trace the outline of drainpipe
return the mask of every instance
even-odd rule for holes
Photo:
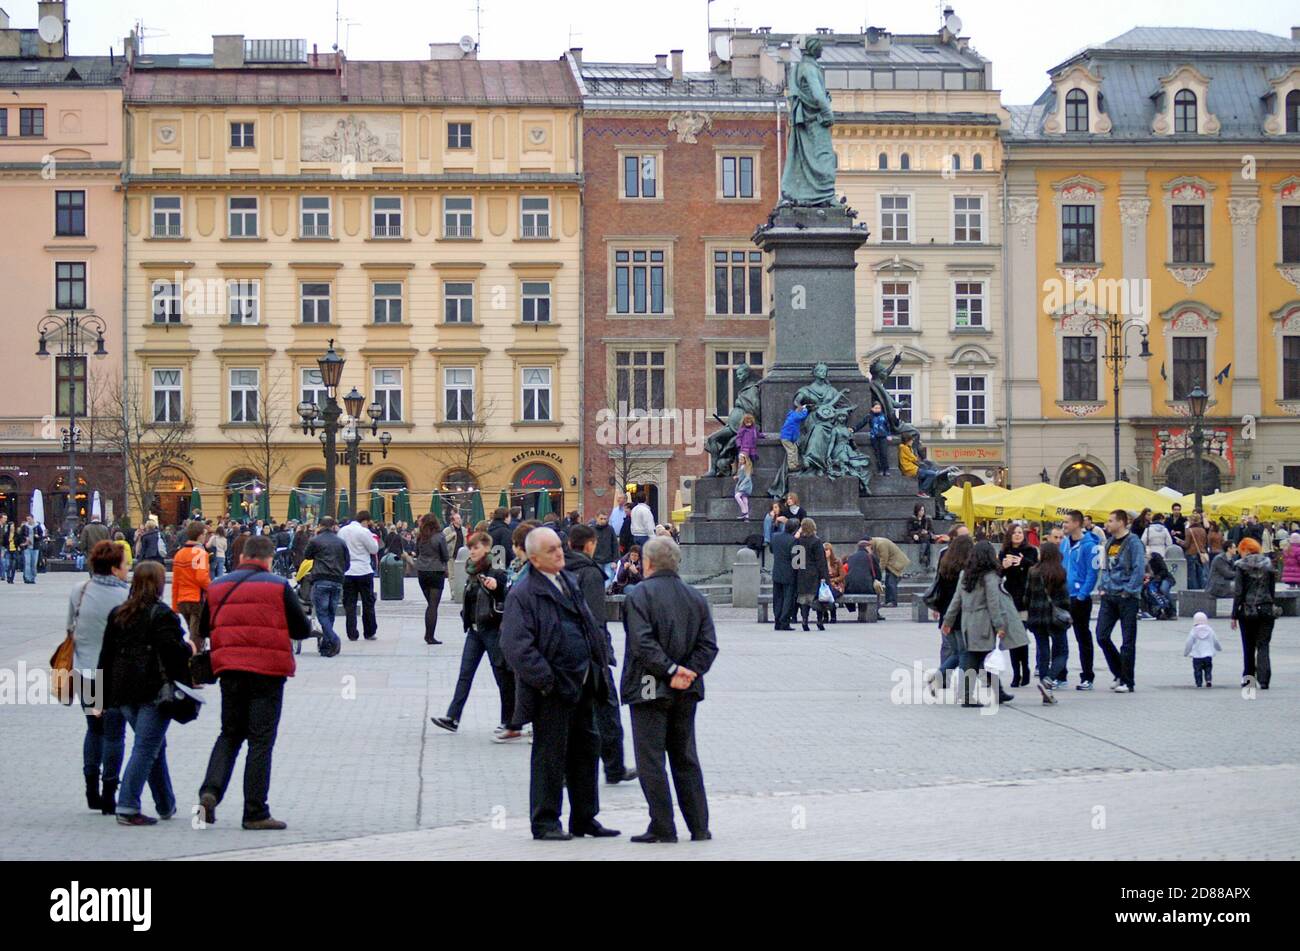
[[[1010,465],[1012,458],[1012,428],[1013,406],[1011,395],[1011,377],[1008,356],[1013,353],[1011,326],[1009,307],[1008,233],[1009,203],[1006,158],[1005,148],[1002,159],[1001,181],[1002,187],[1002,216],[1001,249],[1002,271],[1001,281],[1002,289],[1003,349],[1002,360],[1004,400],[1005,409],[1004,456],[1008,470],[1008,482],[1012,481],[1010,477]],[[1029,358],[1037,361],[1037,354],[1031,354]]]
[[[121,424],[123,436],[128,437],[129,431],[128,407],[129,401],[125,398],[129,390],[129,313],[128,308],[129,252],[128,215],[129,173],[132,144],[132,117],[130,109],[124,102],[123,117],[123,164],[120,177],[122,196],[122,245],[123,251],[121,332],[122,368],[121,391],[123,395]],[[128,455],[131,449],[129,438],[123,438],[122,445],[123,510],[126,517],[131,517],[131,504]],[[124,98],[127,92],[125,87],[123,91]],[[118,515],[119,521],[124,515]]]

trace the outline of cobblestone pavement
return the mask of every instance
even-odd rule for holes
[[[0,725],[0,859],[47,858],[849,858],[853,857],[1294,858],[1300,853],[1300,818],[1293,809],[1300,767],[1299,619],[1280,619],[1273,642],[1274,688],[1247,699],[1237,687],[1241,650],[1225,619],[1214,622],[1226,649],[1216,661],[1216,689],[1196,690],[1182,648],[1188,622],[1140,622],[1136,694],[1062,692],[1059,705],[1046,707],[1027,689],[993,715],[938,704],[910,703],[913,664],[937,662],[938,633],[894,609],[877,625],[841,623],[822,632],[778,634],[753,622],[753,611],[718,609],[720,653],[697,724],[716,839],[670,847],[634,847],[622,840],[533,843],[527,833],[528,746],[491,744],[499,701],[488,669],[481,669],[457,735],[437,730],[427,718],[444,712],[458,669],[461,640],[455,605],[444,604],[437,648],[422,643],[422,599],[411,581],[404,602],[381,602],[379,640],[345,644],[340,657],[325,661],[308,648],[287,690],[270,794],[274,814],[290,823],[286,833],[250,833],[239,829],[241,763],[216,825],[197,830],[183,817],[148,829],[126,829],[84,808],[80,786],[81,717],[78,710],[2,699]],[[36,586],[0,586],[0,692],[26,669],[41,669],[61,636],[72,575],[43,575]],[[169,730],[169,762],[181,807],[193,802],[220,717],[215,703],[194,723]],[[602,786],[602,821],[629,834],[642,830],[647,819],[638,785]]]

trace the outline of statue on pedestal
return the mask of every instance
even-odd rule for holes
[[[784,204],[819,206],[833,204],[835,197],[835,180],[837,163],[831,140],[831,130],[834,118],[830,95],[826,88],[823,68],[818,61],[822,52],[822,41],[815,36],[806,41],[802,57],[787,65],[787,93],[789,108],[788,143],[781,183],[781,199]]]
[[[743,363],[734,369],[735,393],[732,408],[725,421],[717,417],[724,427],[712,434],[705,442],[705,449],[710,458],[709,476],[730,476],[737,457],[735,438],[745,416],[752,415],[756,419],[761,418],[759,389],[759,382],[748,365]]]
[[[852,441],[853,434],[846,423],[855,406],[842,404],[848,391],[838,389],[829,382],[829,370],[825,363],[819,363],[814,369],[814,380],[794,394],[794,406],[809,406],[810,412],[802,425],[798,440],[800,471],[820,472],[830,478],[853,476],[858,479],[862,493],[869,494],[870,462],[866,456],[858,452]],[[787,491],[788,463],[784,459],[768,491],[772,497],[783,497]]]

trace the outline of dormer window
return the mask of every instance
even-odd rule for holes
[[[1175,96],[1174,103],[1174,122],[1176,134],[1195,134],[1197,130],[1197,97],[1192,91],[1184,89],[1179,91]]]
[[[1066,131],[1072,133],[1087,133],[1089,129],[1089,107],[1087,94],[1081,89],[1075,88],[1068,93],[1066,99]]]
[[[1300,90],[1293,90],[1287,96],[1285,102],[1286,128],[1287,135],[1300,133]]]

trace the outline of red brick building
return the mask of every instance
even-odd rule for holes
[[[658,521],[666,521],[680,491],[688,501],[690,481],[708,468],[702,440],[719,427],[712,414],[726,415],[731,405],[732,370],[743,361],[761,373],[769,360],[769,290],[765,259],[749,239],[779,198],[777,88],[765,81],[683,72],[680,51],[657,57],[655,65],[584,63],[578,49],[569,54],[583,87],[584,243],[583,400],[583,504],[586,517],[609,508],[627,482],[645,486]]]

